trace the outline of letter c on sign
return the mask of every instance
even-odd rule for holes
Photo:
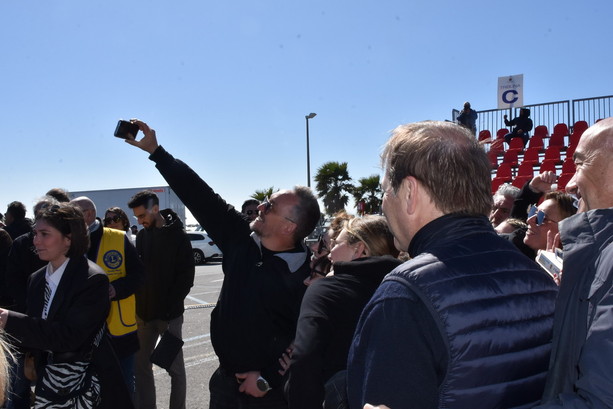
[[[515,90],[507,90],[509,91],[505,91],[502,95],[502,99],[504,103],[512,104],[518,100],[518,96],[517,98],[518,92]],[[508,93],[509,94],[511,94],[511,99],[508,99],[509,97]]]

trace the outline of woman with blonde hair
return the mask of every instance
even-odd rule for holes
[[[394,240],[385,218],[381,216],[371,215],[347,221],[335,240],[328,256],[332,263],[333,274],[309,285],[302,302],[286,390],[290,407],[295,408],[321,407],[325,399],[325,407],[335,407],[336,403],[344,397],[345,372],[348,353],[354,331],[362,310],[384,277],[388,273],[401,263],[397,258],[399,252],[394,245]]]

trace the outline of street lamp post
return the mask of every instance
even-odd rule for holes
[[[306,141],[307,163],[307,185],[310,189],[311,184],[310,181],[310,157],[309,136],[309,119],[310,119],[314,118],[317,114],[315,113],[311,113],[305,116],[306,122]]]

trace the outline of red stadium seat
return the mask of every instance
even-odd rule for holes
[[[572,159],[576,148],[576,145],[571,145],[566,149],[565,154],[565,158],[569,158]]]
[[[491,183],[492,192],[492,196],[496,192],[500,185],[504,183],[510,181],[503,178],[494,178]]]
[[[577,133],[580,135],[589,127],[588,123],[585,121],[577,121],[573,126],[572,130],[573,129],[572,133]]]
[[[496,139],[503,139],[505,135],[509,133],[509,130],[506,128],[502,128],[498,130],[496,134]]]
[[[517,177],[522,176],[529,176],[531,179],[534,175],[534,170],[533,163],[523,161],[519,166],[517,174]]]
[[[549,133],[547,127],[544,125],[538,125],[534,130],[534,136],[537,136],[542,138],[547,137],[548,137]]]
[[[497,139],[492,142],[490,147],[490,151],[493,151],[499,154],[502,154],[504,151],[504,139]]]
[[[505,151],[502,161],[503,165],[505,163],[510,165],[513,166],[517,166],[518,162],[518,151],[514,150],[510,150],[506,152]]]
[[[552,135],[557,135],[568,136],[569,134],[568,126],[564,123],[559,123],[555,125],[554,128]]]
[[[491,132],[488,130],[483,130],[479,132],[478,141],[481,142],[487,143],[491,143]],[[489,140],[489,142],[483,142],[486,141]]]
[[[490,151],[487,152],[488,157],[492,166],[492,169],[496,169],[498,166],[498,152],[490,150]]]
[[[544,160],[554,160],[558,162],[559,163],[561,163],[560,152],[560,147],[558,146],[549,146],[546,150]]]
[[[532,176],[521,176],[519,175],[513,180],[512,185],[520,189],[529,181],[532,179]]]
[[[574,175],[574,173],[563,173],[558,177],[557,184],[557,190],[559,190],[564,191],[568,183],[572,178]]]
[[[576,167],[574,162],[572,158],[567,157],[564,161],[562,165],[562,174],[566,173],[570,173],[574,174],[576,170]]]
[[[512,169],[510,163],[506,163],[502,162],[498,167],[496,173],[496,179],[501,179],[505,181],[511,181],[512,179]]]
[[[556,146],[561,148],[565,146],[565,142],[564,139],[565,135],[559,134],[552,134],[549,141],[549,146]]]
[[[529,163],[533,165],[539,164],[540,160],[539,154],[541,150],[537,147],[531,147],[533,148],[529,148],[525,151],[524,156],[522,163]]]
[[[544,137],[535,135],[536,136],[533,136],[529,139],[528,148],[538,148],[543,149],[544,147],[543,138]]]
[[[551,171],[555,173],[557,172],[556,169],[556,165],[557,161],[553,160],[546,160],[548,159],[544,160],[540,167],[539,172],[540,173],[542,173],[546,171]]]
[[[512,137],[510,141],[508,151],[514,150],[513,151],[518,151],[518,154],[523,152],[524,148],[524,143],[522,138],[520,137]]]

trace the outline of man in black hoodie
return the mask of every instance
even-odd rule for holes
[[[159,210],[159,198],[154,192],[146,190],[136,194],[128,203],[138,221],[145,228],[140,230],[136,238],[137,251],[145,267],[145,283],[136,292],[137,329],[140,347],[136,355],[135,375],[136,381],[136,406],[142,409],[156,408],[155,386],[150,357],[159,336],[167,330],[181,340],[184,308],[184,300],[193,285],[195,270],[191,244],[183,228],[183,224],[175,212],[169,209]],[[181,349],[167,371],[171,377],[170,409],[185,409],[186,389],[186,376],[182,350]]]

